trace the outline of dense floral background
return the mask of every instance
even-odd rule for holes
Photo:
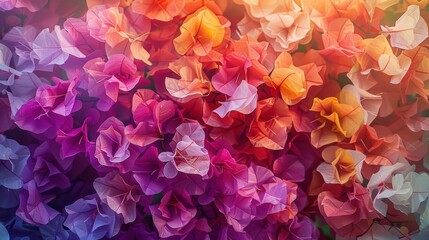
[[[429,232],[429,153],[429,42],[428,38],[429,0],[78,0],[0,0],[0,239],[91,239],[199,239],[363,239],[425,239]]]

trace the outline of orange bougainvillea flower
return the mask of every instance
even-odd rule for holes
[[[322,152],[322,156],[325,162],[320,164],[316,170],[321,173],[323,178],[326,183],[337,184],[344,184],[348,182],[353,176],[356,176],[356,180],[362,181],[362,176],[359,175],[363,162],[365,158],[365,155],[357,151],[350,150],[346,150],[335,146],[329,146]]]
[[[184,0],[173,0],[175,1],[167,0],[135,0],[132,5],[132,10],[137,13],[145,16],[152,19],[163,21],[170,21],[182,11],[184,4]]]
[[[364,123],[364,111],[359,102],[358,97],[354,96],[353,90],[349,90],[349,85],[342,89],[338,96],[339,97],[329,97],[322,100],[318,98],[315,98],[311,110],[319,113],[318,121],[322,123],[318,128],[311,133],[311,142],[316,148],[335,142],[339,142],[346,138],[352,137]]]
[[[252,18],[262,18],[270,14],[277,12],[294,11],[298,11],[300,10],[299,6],[294,2],[296,1],[282,0],[269,0],[271,1],[263,0],[234,0],[236,3],[244,5],[247,11]]]
[[[255,112],[255,120],[251,124],[247,136],[252,144],[256,147],[262,147],[273,150],[279,150],[283,149],[287,140],[288,133],[292,125],[292,116],[289,111],[288,107],[282,100],[275,98],[268,98],[258,102]]]
[[[187,102],[192,99],[200,97],[206,95],[210,92],[211,88],[210,82],[205,75],[202,70],[202,65],[196,57],[188,56],[183,56],[183,57],[169,64],[169,68],[175,73],[180,76],[180,79],[170,78],[172,77],[166,77],[165,82],[166,88],[170,95],[176,98],[180,102]]]
[[[403,71],[399,63],[398,58],[394,54],[390,45],[385,36],[380,35],[375,38],[370,38],[362,40],[359,45],[363,50],[365,52],[355,55],[360,67],[363,74],[368,74],[371,70],[380,71],[386,74],[391,76],[401,74]]]
[[[270,76],[265,78],[266,84],[279,90],[281,94],[283,100],[289,105],[293,105],[297,103],[305,97],[307,92],[307,84],[305,79],[305,75],[303,70],[299,68],[294,66],[292,62],[292,58],[289,53],[285,52],[279,55],[275,62],[275,66],[273,71]]]
[[[179,54],[184,55],[191,50],[198,56],[206,56],[210,52],[212,48],[220,45],[223,41],[225,34],[225,28],[221,23],[219,19],[212,11],[205,7],[204,7],[199,10],[186,18],[183,24],[180,28],[181,33],[178,37],[174,39],[173,43],[176,50]]]

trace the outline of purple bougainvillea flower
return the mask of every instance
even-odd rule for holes
[[[57,187],[61,189],[65,189],[71,186],[70,181],[66,174],[72,166],[72,159],[64,159],[60,158],[59,151],[59,147],[53,142],[46,141],[36,148],[32,158],[29,161],[28,167],[32,172],[34,181],[36,184],[40,192],[44,192]]]
[[[55,210],[49,206],[47,204],[42,197],[38,189],[34,180],[32,180],[24,184],[23,189],[20,193],[19,197],[20,201],[19,209],[18,207],[16,214],[21,218],[27,222],[35,225],[42,224],[46,224],[60,214]]]
[[[140,194],[139,187],[135,182],[131,182],[130,178],[126,176],[122,176],[115,171],[112,171],[105,176],[95,179],[93,184],[96,191],[101,200],[104,202],[115,212],[122,215],[125,223],[133,222],[136,218],[136,204],[140,199]]]
[[[136,160],[134,165],[132,169],[132,173],[134,178],[140,186],[143,192],[148,195],[153,195],[161,192],[168,184],[167,179],[163,177],[162,171],[163,167],[162,163],[158,158],[158,151],[156,147],[150,146],[143,154],[143,155]]]
[[[207,151],[204,147],[205,134],[199,123],[184,123],[176,129],[176,132],[170,145],[174,152],[164,152],[159,154],[159,159],[166,163],[163,172],[167,178],[174,178],[177,174],[178,171],[189,174],[197,174],[201,176],[207,175],[210,165],[210,158]]]
[[[110,238],[116,235],[119,231],[123,220],[121,216],[113,211],[94,194],[77,200],[73,204],[66,206],[65,210],[68,214],[68,215],[63,225],[67,227],[79,237],[79,239],[97,240],[106,237]]]
[[[160,237],[164,238],[174,236],[181,236],[186,234],[190,232],[195,226],[196,220],[195,218],[197,211],[191,200],[190,196],[187,192],[178,190],[179,191],[170,191],[166,192],[162,198],[160,203],[156,205],[149,206],[150,211],[152,215],[155,226],[159,233]]]
[[[95,144],[88,139],[88,133],[87,124],[88,118],[86,118],[83,123],[81,127],[69,130],[58,129],[56,141],[61,145],[61,154],[62,158],[71,157],[79,153],[85,153],[89,152],[90,145]]]
[[[99,127],[98,131],[100,134],[96,141],[96,145],[95,156],[100,164],[104,166],[115,167],[119,169],[123,173],[130,171],[138,155],[136,151],[130,144],[130,143],[125,136],[123,123],[115,117],[110,117],[104,121],[102,125]]]
[[[10,189],[18,189],[22,187],[23,183],[21,176],[23,170],[25,166],[30,155],[30,150],[26,147],[21,145],[14,140],[8,139],[1,135],[0,136],[0,185]]]

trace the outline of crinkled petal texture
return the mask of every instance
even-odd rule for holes
[[[256,147],[264,147],[268,149],[275,150],[283,149],[287,140],[288,133],[292,126],[292,117],[288,110],[288,106],[281,100],[273,98],[265,99],[258,102],[255,112],[255,119],[249,129],[247,136],[252,144]]]
[[[178,79],[167,77],[165,81],[166,88],[170,95],[174,97],[179,102],[187,102],[193,99],[208,95],[211,90],[211,84],[207,77],[203,73],[202,65],[196,57],[183,56],[179,59],[169,64],[169,68],[175,73],[181,77]]]
[[[154,224],[157,229],[159,233],[160,237],[165,238],[175,236],[180,236],[184,235],[188,233],[195,227],[196,221],[195,217],[197,212],[188,193],[185,191],[167,191],[163,196],[159,204],[150,206],[149,208],[152,215],[154,219]]]
[[[11,139],[8,139],[2,135],[0,135],[0,160],[1,164],[0,169],[0,185],[9,189],[18,189],[23,186],[23,182],[21,178],[22,171],[27,163],[27,161],[30,156],[30,152],[28,148],[19,144],[15,141]]]
[[[316,147],[324,146],[330,143],[339,142],[346,138],[352,137],[360,128],[364,122],[364,111],[357,98],[349,88],[343,88],[337,97],[329,97],[322,100],[315,97],[311,110],[319,113],[318,121],[322,123],[316,130],[312,131],[311,136],[312,144]]]
[[[98,178],[94,181],[93,185],[97,193],[101,200],[109,206],[112,210],[118,214],[121,214],[124,220],[124,223],[129,223],[135,220],[137,215],[136,204],[140,199],[141,195],[139,192],[139,186],[130,180],[122,176],[115,171],[112,171],[105,176]]]
[[[176,130],[176,132],[170,145],[174,152],[164,152],[159,154],[159,158],[161,161],[166,163],[163,170],[164,174],[167,178],[174,178],[177,174],[177,172],[182,172],[188,174],[196,174],[202,176],[207,175],[210,165],[210,158],[208,152],[204,147],[205,134],[199,123],[182,123]]]
[[[100,164],[104,166],[115,167],[119,169],[123,173],[127,172],[131,170],[135,160],[138,155],[137,151],[131,146],[128,140],[125,135],[123,123],[115,117],[111,117],[106,119],[99,128],[98,131],[100,133],[96,141],[96,145],[95,156]]]
[[[225,102],[221,102],[221,106],[214,110],[213,112],[217,113],[220,117],[224,118],[228,113],[232,111],[236,111],[243,114],[249,114],[253,112],[256,108],[257,102],[257,88],[253,86],[248,84],[246,81],[242,81],[231,96]]]
[[[203,7],[193,14],[188,16],[183,24],[180,28],[181,33],[178,37],[174,39],[173,43],[176,50],[179,54],[184,55],[189,51],[193,51],[196,55],[201,56],[206,56],[211,51],[213,47],[219,46],[222,42],[225,35],[225,29],[218,18],[210,9]]]
[[[381,26],[382,30],[390,35],[391,39],[390,40],[392,47],[397,47],[403,49],[412,49],[416,47],[424,41],[428,36],[428,26],[426,20],[420,16],[420,8],[415,5],[409,5],[407,10],[396,22],[394,27],[387,27]]]
[[[95,195],[91,195],[80,199],[69,205],[64,208],[68,215],[63,225],[67,227],[81,239],[100,239],[104,237],[110,238],[116,235],[119,231],[123,220],[121,216],[117,214],[104,203]]]

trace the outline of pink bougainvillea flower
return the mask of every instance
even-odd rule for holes
[[[415,5],[409,5],[407,10],[396,22],[394,27],[389,27],[381,26],[381,28],[384,32],[389,34],[391,38],[390,40],[392,47],[397,47],[403,49],[411,49],[416,47],[424,41],[428,36],[428,26],[424,18],[420,17],[420,8]]]
[[[253,112],[256,108],[257,102],[257,88],[253,86],[248,84],[246,81],[242,81],[231,96],[225,102],[221,102],[221,106],[214,110],[213,112],[217,113],[220,117],[224,118],[228,113],[232,111],[236,111],[244,114],[248,114]]]
[[[106,42],[106,50],[111,54],[116,54],[120,53],[124,54],[128,57],[140,60],[149,65],[151,64],[149,60],[150,55],[143,46],[143,42],[147,38],[150,28],[149,20],[145,17],[141,15],[137,16],[125,15],[123,8],[113,7],[108,7],[104,5],[98,5],[90,8],[86,15],[89,32],[91,36],[101,42]]]
[[[132,101],[132,112],[134,121],[137,125],[135,128],[131,125],[126,126],[125,131],[125,135],[130,142],[134,144],[142,147],[161,139],[164,133],[163,128],[164,124],[175,115],[176,109],[174,103],[168,100],[161,100],[157,94],[151,90],[147,89],[139,89],[134,95]]]
[[[112,171],[105,176],[95,179],[93,184],[96,191],[101,200],[105,203],[115,212],[122,215],[124,219],[124,223],[128,223],[133,222],[136,218],[136,203],[139,201],[140,197],[139,189],[138,185],[131,182],[125,177],[127,176],[122,176],[115,171]]]
[[[347,187],[340,185],[325,185],[322,192],[319,195],[317,200],[320,211],[328,223],[336,232],[338,234],[345,237],[357,236],[366,232],[369,228],[371,224],[371,220],[379,216],[373,206],[368,190],[357,183],[353,183],[351,187]]]
[[[357,181],[362,182],[363,179],[360,173],[362,168],[363,161],[365,160],[365,155],[357,151],[350,150],[346,150],[335,146],[329,146],[322,151],[322,156],[325,161],[318,166],[317,171],[321,173],[323,178],[326,183],[333,184],[344,184],[348,182],[355,177]]]
[[[319,113],[318,121],[322,123],[318,128],[311,133],[312,144],[317,147],[323,146],[330,143],[342,141],[343,139],[352,137],[364,123],[364,112],[354,93],[346,88],[343,88],[337,97],[329,97],[322,100],[317,98],[315,99],[311,110]]]
[[[104,121],[98,129],[99,135],[96,141],[96,145],[95,156],[100,164],[104,166],[115,167],[119,169],[123,173],[127,172],[131,170],[138,155],[138,153],[130,144],[125,135],[124,130],[124,126],[121,121],[114,117],[110,117]]]
[[[167,238],[173,236],[180,236],[184,235],[188,233],[195,227],[196,221],[195,217],[197,212],[188,193],[185,191],[167,191],[163,196],[159,204],[150,206],[149,208],[152,215],[154,219],[154,224],[162,238]]]
[[[212,89],[211,84],[207,77],[203,72],[202,65],[196,57],[183,56],[179,59],[169,64],[169,69],[175,73],[180,76],[180,79],[166,77],[165,82],[166,88],[170,95],[174,97],[179,102],[187,102],[192,99],[208,95]]]
[[[40,85],[36,93],[35,99],[41,106],[41,107],[47,111],[52,111],[52,112],[62,116],[67,116],[81,108],[82,104],[79,100],[76,100],[78,93],[76,89],[79,82],[77,81],[63,81],[57,78],[52,78],[56,86]]]
[[[179,54],[184,55],[189,51],[193,51],[196,55],[201,56],[206,56],[210,52],[213,47],[219,46],[222,42],[224,38],[225,34],[225,29],[224,27],[218,18],[210,9],[203,7],[196,12],[188,16],[185,20],[183,24],[180,28],[181,33],[173,42],[176,50]]]
[[[252,144],[256,147],[264,147],[268,149],[277,150],[283,149],[287,140],[288,133],[292,126],[292,117],[288,110],[288,106],[281,100],[273,98],[270,98],[259,101],[255,113],[255,119],[252,123],[247,134],[247,136]]]
[[[140,82],[140,76],[137,71],[137,67],[131,59],[121,54],[111,55],[106,63],[102,58],[96,58],[89,61],[83,66],[87,74],[84,84],[88,90],[88,94],[92,97],[98,98],[97,104],[97,108],[103,111],[107,111],[118,99],[119,92],[129,92]]]
[[[207,151],[204,147],[204,143],[205,135],[204,131],[198,123],[182,123],[176,130],[176,132],[170,145],[174,152],[164,152],[159,154],[159,158],[161,161],[166,163],[163,172],[167,178],[174,178],[177,174],[179,172],[190,174],[196,174],[202,176],[207,175],[210,165],[210,158]]]

